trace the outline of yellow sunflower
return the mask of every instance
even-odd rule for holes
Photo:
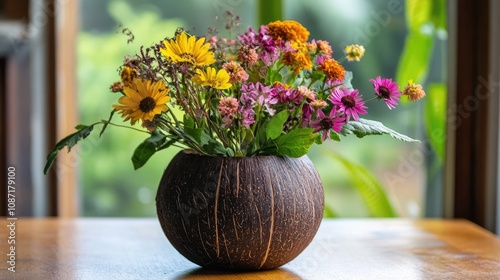
[[[208,86],[217,89],[228,89],[233,85],[229,82],[230,76],[225,69],[221,69],[218,71],[212,67],[207,67],[206,72],[199,69],[196,70],[196,75],[192,79],[193,82],[202,86]]]
[[[206,38],[201,38],[197,40],[195,36],[189,36],[184,32],[180,33],[182,34],[177,34],[175,39],[168,40],[163,41],[165,48],[160,49],[161,53],[168,59],[176,63],[187,64],[194,67],[200,66],[204,66],[209,65],[215,62],[213,51],[209,51],[210,45],[209,43],[204,43]]]
[[[135,78],[131,87],[126,86],[123,91],[125,95],[118,99],[119,104],[111,106],[115,109],[125,118],[124,121],[131,120],[131,124],[133,125],[140,119],[144,121],[148,120],[149,121],[153,120],[154,116],[168,110],[166,103],[171,99],[168,95],[168,88],[166,88],[165,82],[161,80],[157,81],[144,80]]]

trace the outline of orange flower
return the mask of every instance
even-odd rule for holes
[[[277,20],[279,21],[272,22],[268,24],[268,31],[272,38],[276,40],[281,40],[286,41],[306,43],[310,33],[306,28],[299,23],[295,21],[291,20],[287,20],[283,21]]]
[[[325,75],[328,80],[333,82],[336,81],[341,82],[344,80],[345,74],[345,70],[341,64],[334,59],[333,58],[329,58],[322,61],[318,69],[324,72]]]
[[[295,51],[297,52],[286,52],[283,57],[283,63],[286,65],[291,67],[295,74],[299,73],[302,69],[306,69],[308,70],[312,68],[312,63],[310,58],[307,52],[299,51]]]
[[[404,88],[403,93],[403,95],[407,95],[409,101],[416,101],[426,96],[426,94],[421,85],[420,84],[416,84],[412,81],[414,80],[409,80],[408,83],[408,85]]]

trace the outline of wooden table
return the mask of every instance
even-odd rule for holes
[[[461,220],[426,220],[416,221],[397,219],[324,220],[313,242],[299,257],[279,269],[261,272],[236,273],[204,270],[186,260],[173,249],[164,236],[156,219],[78,219],[72,220],[50,219],[29,219],[19,218],[16,222],[15,241],[16,272],[7,271],[10,247],[7,243],[10,232],[7,219],[3,218],[0,234],[0,279],[107,279],[284,279],[500,279],[500,239],[469,222]]]

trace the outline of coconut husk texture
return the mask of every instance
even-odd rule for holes
[[[181,151],[172,160],[165,171],[158,188],[156,200],[158,218],[166,237],[179,253],[191,261],[205,268],[231,270],[260,270],[277,268],[297,257],[311,242],[318,229],[323,215],[324,197],[322,183],[314,166],[308,157],[294,158],[274,156],[260,156],[240,158],[232,157],[209,157]]]

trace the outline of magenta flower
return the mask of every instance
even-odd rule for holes
[[[310,104],[306,103],[305,103],[302,108],[302,123],[304,127],[311,121],[314,110],[312,106]]]
[[[346,121],[349,121],[351,116],[355,120],[359,120],[358,114],[366,114],[367,112],[366,110],[367,108],[361,98],[358,94],[359,94],[358,90],[354,90],[350,92],[346,87],[341,88],[343,89],[336,88],[333,92],[329,99],[332,103],[334,105],[338,106],[340,111],[346,115]]]
[[[309,123],[309,126],[316,129],[314,131],[315,133],[321,131],[322,133],[322,140],[330,139],[330,132],[332,128],[335,132],[340,132],[344,123],[345,118],[341,117],[335,105],[330,112],[328,117],[325,115],[322,110],[317,110],[317,119]]]
[[[385,102],[389,109],[393,109],[397,105],[399,100],[402,93],[399,91],[399,87],[397,83],[392,81],[392,79],[388,78],[383,79],[379,76],[375,79],[369,79],[373,84],[375,92],[378,96],[379,99],[384,99]]]

